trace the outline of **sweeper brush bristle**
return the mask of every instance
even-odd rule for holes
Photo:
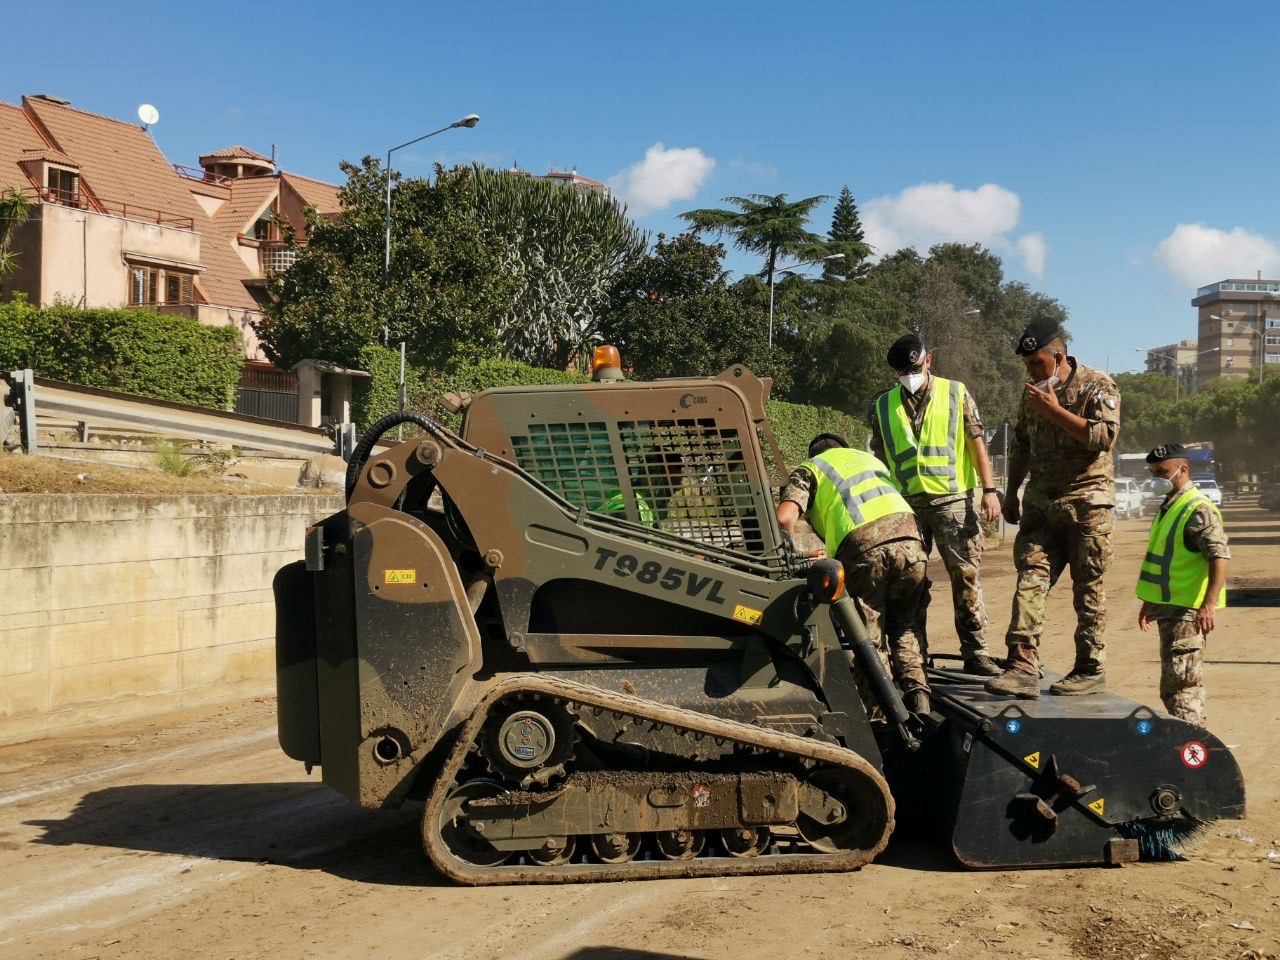
[[[1153,861],[1175,861],[1184,859],[1182,854],[1193,850],[1201,844],[1208,831],[1210,822],[1188,817],[1174,817],[1131,821],[1119,824],[1117,828],[1122,837],[1138,840],[1141,859]]]

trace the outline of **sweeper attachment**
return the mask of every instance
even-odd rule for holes
[[[421,414],[396,414],[370,427],[350,459],[347,507],[307,530],[304,560],[284,567],[275,579],[280,741],[289,757],[321,767],[325,783],[368,808],[423,801],[423,848],[439,873],[465,885],[855,870],[885,849],[898,817],[943,832],[964,864],[979,867],[1099,864],[1160,855],[1204,821],[1243,815],[1243,784],[1231,753],[1208,732],[1109,695],[1022,703],[994,700],[956,674],[935,671],[936,709],[923,718],[907,713],[843,585],[839,564],[798,558],[780,536],[762,440],[776,469],[783,461],[764,413],[769,384],[737,366],[716,378],[626,383],[607,354],[595,383],[500,389],[454,400],[466,412],[460,436]],[[421,432],[373,454],[387,430],[404,422]]]

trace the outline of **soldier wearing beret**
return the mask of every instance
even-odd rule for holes
[[[951,582],[955,622],[965,672],[988,677],[1001,673],[987,651],[985,636],[987,620],[979,574],[983,545],[981,520],[992,522],[999,516],[1000,508],[976,403],[963,383],[931,374],[933,357],[916,334],[907,334],[895,342],[888,352],[887,363],[898,374],[899,384],[878,396],[868,412],[872,452],[889,466],[894,482],[914,511],[925,536],[926,552],[935,544]]]
[[[1154,518],[1145,559],[1140,572],[1136,592],[1142,603],[1137,622],[1144,633],[1154,621],[1159,628],[1161,664],[1160,695],[1167,711],[1173,716],[1198,724],[1204,723],[1203,650],[1208,635],[1215,628],[1215,611],[1225,605],[1225,584],[1230,551],[1219,511],[1190,480],[1190,465],[1184,445],[1172,443],[1155,447],[1146,458],[1156,489],[1164,488],[1166,496]]]
[[[1104,373],[1084,366],[1067,354],[1064,336],[1055,321],[1044,317],[1028,325],[1015,348],[1029,374],[1014,435],[1004,507],[1006,521],[1020,525],[1014,544],[1014,561],[1018,577],[1007,634],[1008,664],[1004,673],[986,684],[987,692],[1029,699],[1039,697],[1039,645],[1048,592],[1065,568],[1070,571],[1076,617],[1075,658],[1071,671],[1049,689],[1057,695],[1087,694],[1105,689],[1104,658],[1105,596],[1102,580],[1110,559],[1114,494],[1112,451],[1119,431],[1120,397],[1114,381]],[[1029,474],[1025,503],[1019,497],[1020,487]]]

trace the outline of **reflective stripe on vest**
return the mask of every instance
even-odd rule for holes
[[[878,519],[896,513],[912,513],[911,508],[892,484],[886,467],[871,454],[846,448],[841,448],[828,451],[803,463],[814,474],[816,483],[807,519],[823,539],[828,553],[833,557],[849,533]]]
[[[1206,595],[1209,578],[1209,561],[1203,554],[1187,549],[1184,538],[1187,524],[1197,507],[1205,506],[1218,513],[1217,508],[1191,483],[1153,519],[1147,551],[1136,587],[1137,596],[1145,601],[1191,608],[1199,607]],[[1226,605],[1226,590],[1222,589],[1216,604],[1219,609]]]
[[[877,419],[881,438],[896,487],[906,494],[928,493],[938,495],[969,491],[977,486],[976,470],[968,452],[968,446],[960,432],[966,390],[961,382],[933,376],[931,393],[925,412],[918,442],[902,401],[902,387],[898,386],[880,396],[876,405]]]

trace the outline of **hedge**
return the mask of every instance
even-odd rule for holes
[[[192,318],[142,310],[82,309],[63,304],[39,309],[20,299],[0,304],[0,373],[30,367],[37,376],[149,397],[221,409],[233,408],[243,363],[243,347],[238,329],[208,326]]]
[[[474,395],[484,389],[502,386],[587,383],[589,378],[581,374],[538,368],[515,362],[488,357],[472,358],[459,357],[445,370],[433,373],[425,371],[410,362],[406,363],[406,405],[409,410],[423,410],[457,431],[461,426],[461,415],[451,413],[442,406],[439,398],[446,392],[464,391]],[[839,433],[856,446],[865,447],[868,431],[865,425],[835,409],[768,400],[767,412],[788,467],[807,460],[807,444],[813,436],[822,432]],[[360,429],[399,409],[398,396],[399,353],[376,345],[362,350],[361,366],[372,375],[370,379],[359,381],[353,400],[353,416]],[[766,444],[765,457],[771,464],[772,458]]]

